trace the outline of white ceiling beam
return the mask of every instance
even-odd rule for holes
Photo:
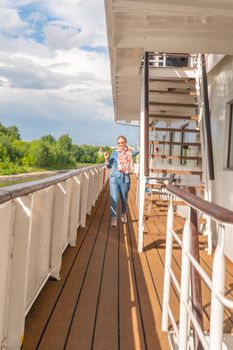
[[[137,47],[142,48],[146,51],[173,52],[188,53],[213,53],[226,54],[233,55],[233,39],[229,34],[227,38],[219,34],[213,35],[209,33],[190,33],[162,32],[144,33],[127,33],[123,36],[117,38],[116,43],[117,47],[122,47],[133,48]]]
[[[131,14],[138,13],[142,15],[149,14],[153,15],[154,13],[158,15],[167,14],[189,15],[210,16],[214,15],[219,16],[233,17],[233,2],[226,0],[214,0],[216,1],[202,0],[184,0],[145,0],[146,1],[138,0],[113,0],[113,8],[115,12],[130,12]]]

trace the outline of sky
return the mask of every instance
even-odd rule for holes
[[[129,144],[136,145],[138,137],[138,128],[115,125],[114,118],[110,73],[105,22],[104,0],[0,0],[0,122],[6,126],[15,125],[19,128],[22,139],[31,140],[49,134],[56,137],[68,133],[76,144],[114,145],[118,135],[126,135]]]

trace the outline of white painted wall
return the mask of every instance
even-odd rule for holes
[[[208,73],[225,57],[225,55],[219,54],[209,54],[207,55],[206,56],[206,68]]]
[[[226,169],[228,138],[228,121],[230,110],[230,104],[233,100],[233,56],[225,56],[208,74],[209,97],[211,116],[211,124],[213,147],[215,174],[215,178],[212,189],[212,201],[228,209],[233,210],[233,170]],[[225,247],[225,254],[233,261],[233,229],[229,229],[226,234]]]

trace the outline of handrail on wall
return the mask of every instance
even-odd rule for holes
[[[214,203],[212,203],[203,199],[202,198],[190,193],[179,187],[172,185],[167,185],[167,191],[183,200],[184,201],[193,208],[209,216],[214,220],[224,224],[232,224],[233,226],[233,211],[231,211]]]

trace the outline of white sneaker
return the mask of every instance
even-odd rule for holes
[[[116,217],[112,217],[111,219],[111,223],[109,224],[113,227],[116,227],[117,225],[117,218]]]
[[[127,223],[127,218],[126,213],[122,214],[121,215],[121,220],[123,223]]]

